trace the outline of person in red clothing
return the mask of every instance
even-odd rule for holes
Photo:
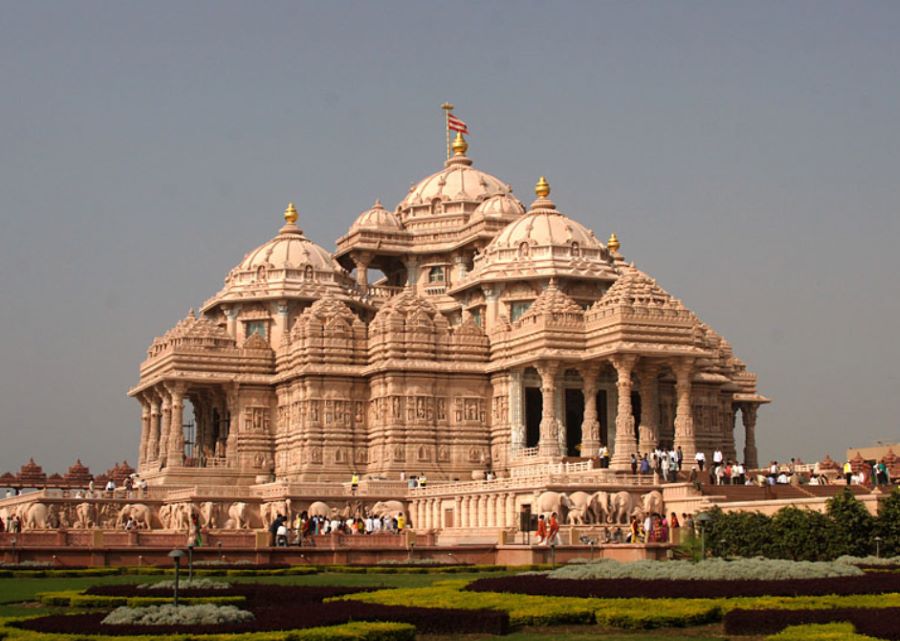
[[[558,535],[560,526],[557,517],[557,513],[553,512],[550,517],[548,525],[548,533],[546,543],[548,545],[558,545],[559,543]]]
[[[544,543],[547,538],[547,529],[546,522],[543,515],[540,515],[538,519],[536,537],[537,535],[536,544],[540,545],[540,544]]]

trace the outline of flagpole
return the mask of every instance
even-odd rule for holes
[[[454,109],[454,105],[448,102],[444,102],[441,106],[445,113],[445,123],[446,145],[446,158],[449,160],[451,156],[451,147],[449,123],[449,119],[450,111]]]

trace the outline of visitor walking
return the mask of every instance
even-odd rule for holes
[[[544,543],[547,539],[547,530],[546,523],[543,513],[538,518],[536,534],[536,545],[540,545]]]
[[[703,451],[698,451],[695,456],[695,460],[700,472],[703,472],[706,461],[705,454]]]
[[[548,530],[547,535],[547,545],[551,546],[555,546],[559,545],[559,533],[560,525],[557,518],[557,513],[553,512],[550,517],[547,527]]]

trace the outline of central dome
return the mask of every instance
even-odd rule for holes
[[[413,185],[406,196],[399,204],[397,208],[402,216],[421,214],[445,214],[444,204],[460,202],[478,204],[494,196],[511,194],[512,188],[506,183],[492,175],[472,167],[472,160],[465,155],[467,144],[459,137],[454,144],[455,155],[447,160],[444,168]]]

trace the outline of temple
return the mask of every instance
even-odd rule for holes
[[[632,454],[679,447],[688,462],[700,451],[722,450],[725,457],[757,467],[756,422],[758,406],[769,401],[757,392],[756,377],[733,352],[729,343],[625,256],[614,233],[604,245],[591,230],[562,212],[550,197],[550,184],[541,176],[527,208],[504,181],[475,167],[460,133],[443,168],[414,184],[393,211],[378,202],[355,218],[333,253],[310,240],[298,225],[298,212],[291,203],[275,237],[249,252],[225,278],[224,288],[151,344],[137,385],[128,392],[142,405],[137,472],[152,485],[229,485],[347,481],[351,475],[399,480],[416,474],[447,481],[510,475],[533,466],[591,459],[604,445],[612,452],[611,471],[629,471]],[[744,425],[745,442],[735,443],[734,430],[738,412]]]

